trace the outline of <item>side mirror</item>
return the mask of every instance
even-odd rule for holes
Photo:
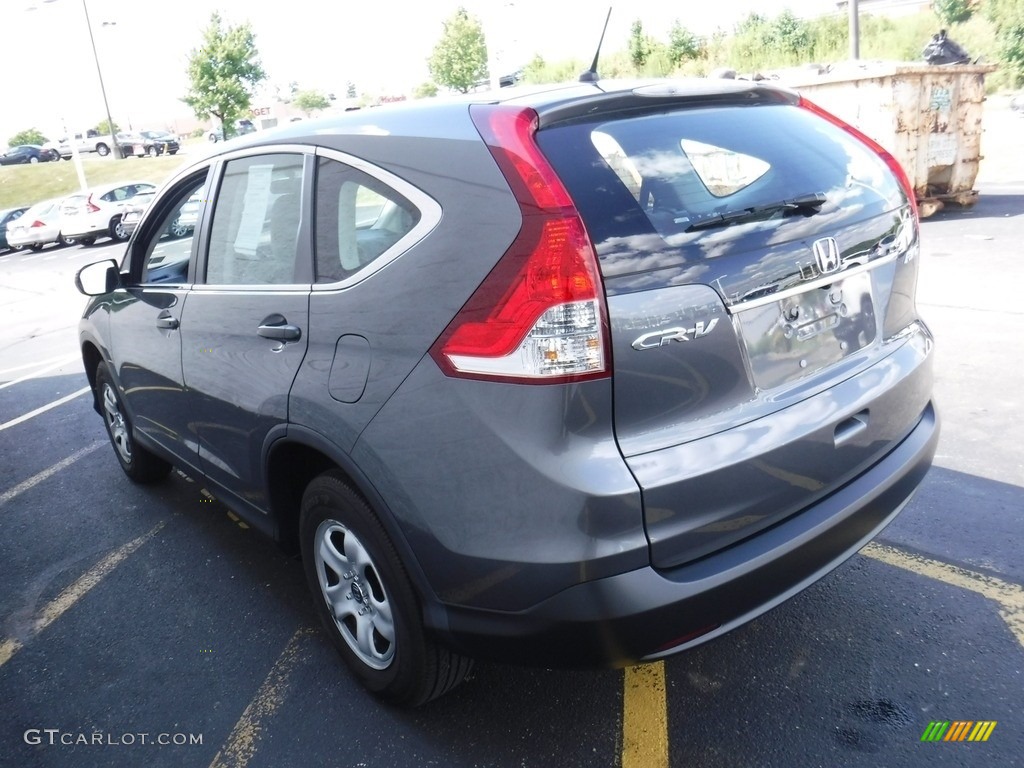
[[[98,262],[88,265],[79,270],[75,277],[76,288],[83,294],[87,296],[98,296],[113,292],[120,284],[120,274],[117,262],[111,259],[106,261]]]

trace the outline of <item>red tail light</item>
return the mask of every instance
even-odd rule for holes
[[[35,220],[30,226],[31,228],[42,227],[46,226],[46,225],[43,221],[39,220]]]
[[[523,224],[514,242],[431,349],[431,356],[448,376],[529,383],[561,383],[609,376],[607,316],[597,258],[583,222],[566,190],[533,140],[539,119],[533,109],[504,106],[472,106],[471,116],[521,206]]]
[[[893,155],[872,139],[854,127],[801,96],[799,100],[799,106],[816,114],[852,135],[873,150],[887,165],[892,171],[903,188],[908,198],[914,217],[918,218],[918,208],[914,189],[904,169]]]
[[[97,212],[101,210],[98,206],[94,204],[92,199],[92,195],[90,194],[87,199],[86,203],[87,213],[93,213]]]

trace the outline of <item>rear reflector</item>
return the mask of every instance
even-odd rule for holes
[[[879,144],[856,128],[834,115],[801,96],[799,100],[799,106],[816,114],[850,134],[874,151],[887,165],[894,174],[905,192],[915,218],[919,217],[915,191],[905,171],[897,159]]]
[[[471,116],[519,203],[523,221],[516,239],[431,349],[431,356],[448,376],[530,383],[561,383],[609,376],[607,317],[596,254],[581,219],[569,195],[533,139],[539,119],[532,109],[492,105],[471,107]]]

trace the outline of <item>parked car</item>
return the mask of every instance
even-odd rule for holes
[[[121,157],[141,157],[146,156],[155,157],[165,154],[176,154],[180,147],[176,139],[168,134],[159,134],[150,130],[137,133],[118,133],[117,138],[118,147]]]
[[[0,154],[0,165],[33,164],[43,162],[47,162],[57,159],[52,151],[37,145],[17,145],[19,146],[10,147],[2,154]]]
[[[115,144],[112,136],[108,134],[104,135],[94,129],[90,129],[81,133],[77,133],[70,137],[63,137],[55,142],[51,142],[45,145],[46,148],[51,149],[63,159],[68,160],[72,159],[72,144],[80,154],[96,153],[102,157],[109,155]]]
[[[256,132],[258,130],[250,119],[241,119],[234,122],[234,136],[241,136]],[[208,133],[208,138],[210,142],[215,143],[224,140],[223,126],[219,126]]]
[[[477,656],[544,666],[617,666],[660,659],[713,639],[776,606],[834,569],[879,533],[906,504],[930,466],[940,430],[932,398],[932,338],[913,301],[921,252],[915,195],[897,161],[869,138],[792,92],[758,82],[701,80],[639,84],[582,83],[394,105],[291,125],[245,137],[185,167],[159,192],[123,257],[81,270],[77,285],[92,297],[79,326],[84,367],[116,458],[131,481],[156,482],[180,466],[249,523],[299,551],[319,617],[346,664],[371,691],[400,704],[421,704],[458,684]],[[191,237],[171,239],[167,229],[198,194],[197,224]],[[850,629],[868,636],[883,626]]]
[[[130,201],[141,192],[155,190],[155,185],[148,182],[118,182],[97,187],[86,193],[75,194],[66,198],[60,209],[60,228],[65,237],[73,238],[83,244],[92,245],[97,237],[108,236],[116,240],[127,240],[129,236],[122,224],[122,218]]]
[[[139,192],[126,204],[121,223],[126,239],[132,235],[155,196],[155,190]]]
[[[28,247],[34,250],[39,250],[49,244],[69,245],[75,242],[73,238],[63,238],[60,229],[60,205],[63,198],[59,198],[41,202],[32,206],[20,217],[8,224],[6,236],[11,246],[17,248]]]
[[[192,233],[198,222],[198,217],[201,206],[199,195],[194,195],[180,207],[178,216],[169,222],[166,230],[167,234],[174,238],[182,238]],[[126,237],[130,237],[134,232],[155,196],[155,191],[138,193],[126,207],[122,220],[122,224]]]
[[[145,130],[140,132],[140,135],[157,148],[157,154],[176,155],[180,148],[180,144],[177,135],[164,131]],[[151,156],[154,154],[150,151]]]
[[[0,249],[7,249],[11,248],[16,249],[16,247],[9,244],[7,238],[7,226],[24,214],[28,207],[16,207],[7,209],[0,209]]]

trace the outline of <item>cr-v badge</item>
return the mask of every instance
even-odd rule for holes
[[[715,318],[708,323],[701,321],[697,322],[693,328],[678,327],[670,328],[645,334],[633,341],[631,346],[635,349],[642,350],[656,348],[675,341],[686,341],[698,339],[711,333],[719,319]]]

